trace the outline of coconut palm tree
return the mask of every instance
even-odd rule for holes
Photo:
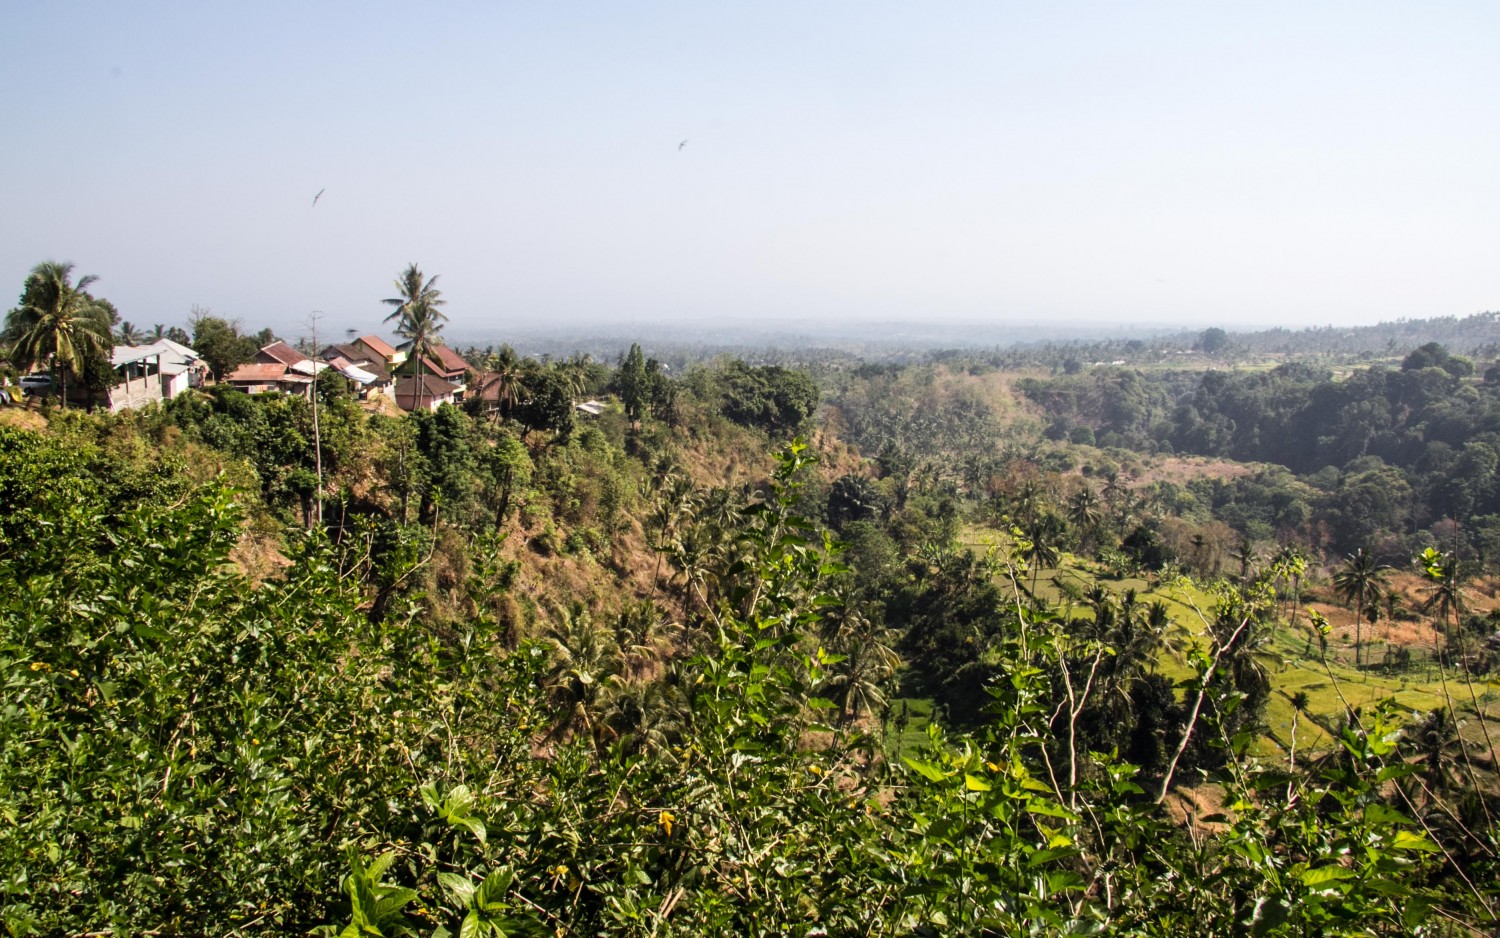
[[[835,646],[836,650],[843,657],[831,666],[827,684],[839,701],[838,727],[846,728],[863,713],[879,713],[888,705],[885,691],[900,664],[899,658],[894,650],[895,632],[880,625],[872,624],[860,614],[849,616],[847,632]]]
[[[1031,594],[1035,598],[1039,574],[1043,567],[1055,568],[1060,561],[1062,549],[1061,539],[1064,532],[1061,520],[1048,512],[1036,516],[1021,527],[1024,540],[1022,546],[1023,555],[1031,566]]]
[[[1472,707],[1484,738],[1485,751],[1492,757],[1497,751],[1488,728],[1488,720],[1475,692],[1473,678],[1463,637],[1462,619],[1467,610],[1467,594],[1461,585],[1469,572],[1467,563],[1429,547],[1417,560],[1423,576],[1432,586],[1421,608],[1429,614],[1436,610],[1447,628],[1446,645],[1456,642]],[[1438,658],[1446,702],[1451,712],[1453,708],[1447,689],[1446,670],[1443,660],[1444,655]],[[1475,779],[1475,789],[1480,787]]]
[[[500,352],[486,357],[486,368],[490,373],[487,386],[494,389],[496,408],[494,413],[497,418],[510,415],[521,399],[525,384],[526,368],[525,363],[509,345],[502,345]]]
[[[1356,669],[1361,666],[1361,653],[1362,624],[1372,599],[1386,591],[1389,568],[1376,562],[1368,552],[1361,547],[1348,557],[1344,565],[1334,576],[1334,585],[1346,602],[1354,605],[1356,630],[1355,645]]]
[[[650,599],[630,604],[616,616],[614,627],[614,639],[621,656],[622,668],[631,679],[639,679],[669,652],[680,629],[676,624],[666,619],[662,610]]]
[[[598,725],[601,735],[612,738],[625,755],[648,754],[657,759],[671,759],[673,745],[683,737],[691,727],[692,715],[690,703],[680,687],[667,681],[623,681],[617,674],[609,680],[600,701]]]
[[[425,359],[432,354],[447,317],[438,308],[446,303],[436,285],[438,274],[426,279],[416,263],[411,263],[394,282],[398,292],[397,296],[383,300],[384,304],[394,308],[384,322],[396,322],[395,333],[404,340],[398,348],[408,353],[408,359],[416,361],[417,398],[416,405],[420,409],[425,385],[423,370]]]
[[[1069,497],[1067,508],[1068,518],[1077,532],[1083,552],[1088,554],[1096,543],[1099,528],[1103,520],[1103,513],[1100,499],[1091,487],[1086,484]]]
[[[88,294],[88,289],[98,278],[90,274],[72,282],[73,265],[50,261],[35,265],[27,279],[19,306],[7,314],[3,336],[11,348],[10,359],[19,369],[28,370],[44,360],[59,372],[62,384],[62,403],[66,406],[68,373],[78,374],[90,360],[108,355],[112,346],[111,327],[111,307]]]
[[[1403,735],[1409,740],[1422,767],[1421,774],[1432,795],[1442,795],[1452,790],[1456,777],[1454,769],[1463,756],[1454,757],[1465,748],[1457,723],[1448,709],[1439,708],[1429,712],[1409,726]]]
[[[571,729],[594,735],[598,700],[605,682],[618,673],[621,661],[618,649],[609,630],[597,626],[586,608],[577,602],[554,610],[554,621],[549,624],[544,634],[544,641],[551,651],[549,667],[545,682],[560,710],[560,715],[552,735]]]

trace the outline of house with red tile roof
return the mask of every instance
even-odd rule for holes
[[[404,375],[426,374],[438,376],[454,386],[456,400],[463,400],[466,392],[466,377],[473,369],[462,357],[446,346],[434,346],[430,355],[423,356],[420,361],[408,360],[397,372]]]
[[[354,340],[351,344],[363,346],[371,355],[384,361],[388,370],[392,370],[406,360],[407,356],[405,352],[396,349],[380,337],[373,335],[366,335]]]

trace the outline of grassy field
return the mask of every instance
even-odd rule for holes
[[[1443,690],[1437,667],[1426,659],[1401,673],[1388,673],[1368,664],[1355,669],[1352,644],[1340,629],[1329,641],[1326,666],[1304,612],[1296,625],[1278,624],[1273,631],[1264,663],[1271,675],[1273,690],[1266,714],[1267,731],[1258,748],[1268,758],[1281,754],[1290,746],[1293,717],[1292,696],[1301,691],[1308,695],[1307,711],[1297,722],[1297,751],[1327,749],[1334,741],[1324,727],[1336,727],[1343,715],[1345,702],[1356,709],[1390,697],[1403,709],[1414,713],[1436,709],[1444,705]],[[1065,555],[1058,567],[1037,573],[1037,594],[1068,608],[1067,593],[1080,594],[1098,584],[1118,595],[1134,589],[1140,602],[1164,602],[1173,624],[1168,633],[1169,649],[1158,662],[1158,672],[1176,681],[1192,676],[1185,653],[1195,642],[1202,645],[1214,599],[1199,585],[1182,581],[1158,583],[1139,577],[1113,577],[1071,555]],[[1449,674],[1449,692],[1463,725],[1460,732],[1471,742],[1483,743],[1483,733],[1467,688],[1457,674]],[[1493,678],[1475,683],[1474,693],[1490,725],[1490,735],[1500,741],[1500,682]],[[981,554],[1004,535],[974,527],[965,532],[963,543]],[[1367,646],[1368,657],[1378,660],[1383,654],[1383,645]]]

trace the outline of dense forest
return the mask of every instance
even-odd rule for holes
[[[117,414],[45,395],[0,408],[0,913],[9,934],[1182,934],[1488,934],[1500,925],[1500,776],[1495,759],[1500,428],[1495,368],[1429,342],[1368,366],[1230,361],[1217,369],[1120,365],[938,353],[908,364],[827,359],[804,368],[725,357],[667,366],[635,345],[614,359],[521,357],[507,346],[468,349],[470,399],[406,413],[368,398],[338,372],[313,370],[307,394],[243,393],[220,381]],[[49,270],[6,321],[11,361],[108,387],[100,355],[132,338],[68,271]],[[182,334],[224,375],[271,341],[201,312]],[[399,336],[422,353],[442,326],[421,276],[394,302]],[[57,312],[70,302],[88,339],[58,344]]]

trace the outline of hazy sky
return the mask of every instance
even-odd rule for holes
[[[5,0],[0,6],[5,129],[0,132],[0,302],[8,307],[33,263],[72,260],[133,323],[183,323],[192,304],[289,333],[315,308],[331,329],[377,326],[395,275],[410,260],[441,276],[452,332],[582,320],[751,319],[985,319],[1307,325],[1469,313],[1500,307],[1500,2],[1039,3],[961,2],[406,3],[162,3]]]

